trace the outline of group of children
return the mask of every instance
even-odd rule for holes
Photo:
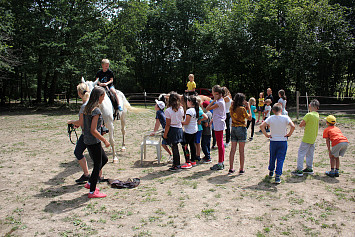
[[[239,174],[244,174],[244,150],[247,139],[247,130],[250,124],[252,125],[251,137],[247,140],[252,141],[256,117],[254,113],[259,112],[259,120],[262,113],[262,120],[260,130],[270,141],[269,177],[273,177],[275,172],[275,183],[281,183],[282,170],[288,146],[287,141],[294,131],[295,127],[286,110],[286,97],[284,89],[278,92],[280,99],[271,107],[273,100],[271,88],[268,89],[266,98],[260,92],[257,109],[255,98],[250,98],[248,103],[243,93],[237,93],[231,101],[230,109],[226,112],[226,89],[217,85],[212,88],[214,99],[210,101],[206,100],[200,104],[196,96],[192,95],[185,97],[172,92],[166,102],[167,106],[165,113],[163,113],[165,101],[156,101],[157,118],[158,122],[158,114],[165,114],[166,124],[163,137],[166,151],[171,155],[167,144],[171,145],[173,161],[170,171],[178,171],[196,166],[198,161],[202,163],[211,163],[210,150],[212,123],[218,147],[218,162],[209,169],[214,170],[224,170],[225,145],[230,143],[223,143],[223,135],[226,128],[226,120],[230,118],[232,122],[230,134],[232,144],[229,156],[229,167],[228,174],[234,174],[234,158],[238,143],[240,161]],[[297,169],[291,173],[294,175],[313,174],[313,158],[316,138],[318,133],[319,121],[319,115],[317,111],[320,105],[319,101],[314,98],[309,105],[309,111],[303,119],[299,126],[305,128],[304,135],[298,151]],[[332,169],[325,174],[331,177],[339,177],[339,157],[344,155],[349,142],[335,125],[336,119],[331,115],[326,118],[327,126],[322,135],[326,140]],[[182,144],[186,163],[181,165],[178,144]],[[205,157],[201,159],[197,156],[196,147],[201,142]],[[304,156],[306,159],[306,168],[303,169]],[[159,118],[160,124],[165,124],[164,119]],[[156,122],[155,131],[160,127]],[[183,105],[186,101],[186,112]],[[201,123],[202,129],[197,128]],[[187,151],[189,146],[191,152]]]
[[[169,171],[177,171],[194,167],[198,162],[205,163],[212,163],[210,152],[212,130],[216,140],[218,151],[218,163],[212,166],[211,170],[224,170],[225,148],[223,141],[224,130],[226,130],[226,143],[228,147],[230,138],[232,144],[229,156],[230,161],[228,174],[234,174],[234,157],[238,143],[240,163],[239,174],[244,174],[244,148],[247,141],[247,129],[252,123],[252,133],[249,140],[253,139],[255,120],[255,112],[259,111],[259,121],[261,112],[264,116],[260,129],[265,136],[270,139],[269,177],[273,176],[275,171],[275,183],[281,183],[282,169],[287,150],[287,141],[294,131],[295,126],[287,114],[286,107],[286,96],[283,90],[279,91],[279,101],[271,107],[273,100],[271,88],[267,89],[267,97],[263,99],[263,92],[259,97],[258,109],[256,109],[256,101],[253,97],[247,102],[244,93],[238,93],[232,98],[227,88],[217,85],[212,88],[213,100],[206,100],[202,101],[192,93],[188,96],[181,96],[174,92],[170,93],[168,100],[156,100],[156,123],[152,134],[158,130],[160,125],[164,128],[163,145],[173,163]],[[86,182],[85,188],[90,189],[88,198],[100,198],[107,197],[96,186],[97,182],[102,178],[102,167],[107,163],[108,159],[102,147],[101,142],[107,147],[111,144],[103,137],[102,127],[103,121],[99,107],[105,96],[105,90],[101,88],[113,83],[113,74],[109,70],[109,61],[105,58],[102,62],[102,70],[98,72],[97,76],[101,83],[90,92],[88,86],[82,83],[77,86],[78,94],[83,99],[83,104],[79,112],[79,120],[69,120],[67,124],[73,124],[77,127],[82,127],[83,132],[78,141],[74,152],[84,173],[76,182],[81,183]],[[305,127],[304,135],[298,151],[297,169],[292,174],[302,177],[304,173],[313,174],[313,158],[315,146],[315,142],[318,132],[319,115],[317,111],[320,105],[318,100],[312,100],[308,107],[310,111],[302,120],[300,127]],[[326,174],[331,177],[339,177],[339,156],[344,156],[349,141],[335,125],[337,119],[330,114],[326,119],[328,127],[323,131],[323,136],[326,140],[330,160],[331,168]],[[94,163],[94,169],[89,176],[86,160],[82,153],[87,148]],[[193,92],[197,86],[191,73],[187,92]],[[185,158],[185,163],[181,166],[178,144],[182,144]],[[201,147],[205,157],[201,159],[200,154]],[[306,159],[306,168],[303,169],[304,156]],[[232,123],[230,131],[229,119]],[[288,125],[292,128],[287,132]],[[271,109],[274,114],[270,116]],[[172,147],[172,153],[168,146]]]

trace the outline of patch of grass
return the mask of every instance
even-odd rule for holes
[[[290,203],[295,204],[301,205],[305,202],[304,201],[302,198],[298,198],[290,197],[289,200]]]
[[[215,215],[215,210],[210,208],[211,209],[203,209],[201,212],[203,216],[207,219],[213,219],[213,220],[217,218],[215,217],[214,213]]]
[[[152,232],[148,230],[144,231],[142,231],[137,234],[134,235],[134,237],[141,237],[148,236],[152,236]]]
[[[159,209],[155,211],[155,213],[161,215],[165,215],[166,214],[163,210],[159,208]]]

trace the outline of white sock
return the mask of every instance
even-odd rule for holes
[[[95,193],[90,191],[90,192],[88,193],[93,194]]]

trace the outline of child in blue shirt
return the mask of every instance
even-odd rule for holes
[[[250,121],[249,119],[247,122],[247,126],[246,128],[248,129],[250,125],[250,122],[252,126],[251,127],[251,138],[250,136],[249,141],[252,141],[253,140],[254,130],[256,118],[255,112],[257,112],[256,105],[256,99],[253,97],[252,96],[249,100],[249,103],[251,111],[248,111],[249,115],[251,112],[252,116],[252,120]]]
[[[166,104],[162,101],[155,100],[156,104],[155,106],[156,114],[156,121],[155,125],[154,130],[151,134],[151,136],[156,135],[154,134],[158,131],[160,124],[164,130],[165,129],[166,123],[166,119],[164,111],[165,105]],[[162,147],[167,151],[169,155],[168,162],[171,162],[173,157],[172,158],[172,154],[170,150],[167,146],[167,143],[165,139],[163,139],[162,143]]]

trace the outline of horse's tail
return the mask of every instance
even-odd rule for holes
[[[141,112],[145,112],[146,110],[147,109],[139,108],[135,108],[131,106],[129,102],[126,98],[125,96],[121,91],[117,90],[118,94],[121,95],[120,98],[122,101],[122,103],[125,109],[126,107],[129,112],[134,112],[136,113]]]

